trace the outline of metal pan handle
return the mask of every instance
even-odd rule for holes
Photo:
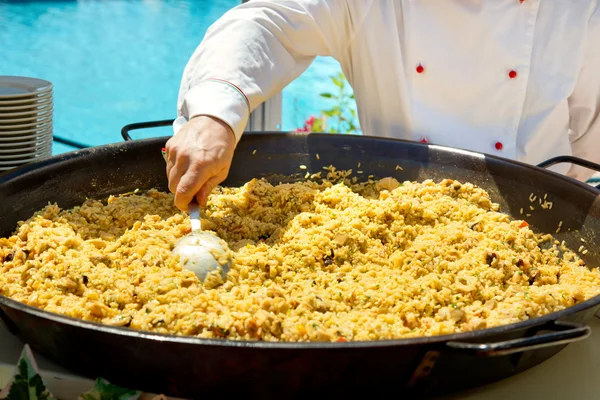
[[[501,356],[548,347],[563,345],[583,340],[589,337],[592,331],[589,326],[582,325],[575,323],[563,321],[554,321],[553,325],[544,328],[543,330],[555,330],[551,332],[534,336],[523,338],[492,343],[469,343],[453,341],[447,342],[446,345],[454,350],[477,356]]]
[[[149,128],[169,126],[173,124],[175,120],[173,119],[164,120],[152,121],[136,123],[129,124],[125,126],[121,129],[121,135],[125,141],[129,141],[133,140],[129,134],[130,131],[138,129],[145,129]]]
[[[547,168],[553,165],[561,163],[569,163],[573,164],[593,170],[600,173],[600,164],[599,164],[586,160],[572,156],[559,156],[547,160],[537,165],[538,167],[543,168]],[[595,187],[600,189],[600,184]]]

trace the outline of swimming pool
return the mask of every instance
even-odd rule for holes
[[[239,4],[240,0],[120,0],[11,1],[0,0],[0,75],[22,75],[46,79],[54,84],[55,112],[54,133],[60,136],[90,145],[97,145],[121,141],[120,129],[128,123],[175,117],[177,96],[182,72],[187,60],[201,40],[208,27],[227,10]],[[340,71],[339,63],[330,58],[318,58],[305,73],[283,90],[283,130],[292,130],[301,127],[306,118],[327,106],[326,100],[319,97],[319,93],[333,89],[328,77]],[[157,128],[152,130],[136,132],[136,137],[169,135],[173,132],[168,128]],[[53,152],[57,154],[74,149],[55,142]]]

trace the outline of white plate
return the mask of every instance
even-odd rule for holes
[[[30,159],[40,157],[50,156],[52,152],[51,145],[43,148],[31,150],[27,152],[19,153],[6,153],[8,154],[0,153],[0,161],[5,161],[9,162],[14,160],[12,159],[23,159],[25,158]]]
[[[52,141],[50,140],[40,140],[36,141],[31,141],[33,142],[17,145],[8,144],[4,143],[0,143],[0,154],[10,154],[12,151],[13,153],[34,151],[38,149],[43,149],[51,145]]]
[[[0,101],[4,102],[5,101],[37,101],[41,97],[51,96],[53,92],[52,87],[39,91],[29,93],[25,93],[19,89],[4,86],[0,82]],[[12,91],[16,94],[11,94]]]
[[[34,97],[26,99],[12,100],[4,99],[0,98],[0,107],[5,106],[12,106],[31,105],[47,103],[52,101],[53,97],[53,90]]]
[[[11,137],[21,137],[35,135],[43,134],[54,129],[52,124],[46,124],[48,125],[38,127],[26,128],[20,130],[16,129],[11,131],[8,130],[4,131],[0,130],[0,140],[4,138]]]
[[[5,160],[0,160],[0,167],[9,167],[12,165],[16,165],[28,163],[34,161],[39,158],[46,157],[45,155],[38,155],[40,156],[32,157],[27,157],[17,158],[9,160],[3,161]]]
[[[32,158],[44,156],[47,156],[51,154],[51,146],[45,146],[37,149],[33,149],[26,152],[1,153],[0,154],[0,161],[11,161],[14,159]]]
[[[4,144],[0,143],[0,156],[3,154],[11,154],[22,153],[35,152],[38,145],[38,144],[34,142],[35,143],[25,145],[17,146],[4,146]]]
[[[40,110],[44,110],[53,106],[54,104],[51,98],[50,100],[44,103],[32,104],[27,104],[20,106],[4,106],[0,104],[0,114],[7,113],[18,112],[33,111]]]
[[[48,119],[47,121],[43,121],[14,125],[0,125],[0,134],[5,133],[10,133],[18,130],[29,129],[37,129],[37,130],[46,128],[52,126],[52,119]]]
[[[54,111],[51,103],[50,105],[43,107],[37,107],[39,108],[32,107],[28,109],[16,110],[7,110],[0,107],[0,118],[12,118],[26,116],[44,115],[46,113]]]
[[[14,159],[22,159],[26,158],[29,159],[39,157],[47,156],[51,154],[51,146],[45,146],[26,153],[0,154],[0,162],[5,161],[11,162]]]
[[[17,129],[9,131],[1,131],[0,129],[0,140],[4,137],[9,136],[13,136],[37,134],[41,132],[45,132],[47,130],[51,129],[51,126],[48,126],[39,128],[34,127],[30,128]]]
[[[22,144],[38,141],[42,141],[48,139],[49,136],[52,136],[52,129],[48,129],[39,133],[35,133],[25,136],[26,135],[12,136],[0,136],[0,144],[5,146],[12,145],[16,146]]]
[[[26,98],[34,97],[40,94],[52,90],[52,83],[45,80],[34,78],[15,76],[0,76],[0,99],[15,100]]]
[[[0,137],[0,146],[17,146],[33,144],[45,142],[52,141],[52,130],[48,130],[39,134],[33,134],[29,136],[4,137]]]
[[[18,166],[22,164],[29,163],[35,161],[40,158],[47,157],[41,155],[37,157],[26,157],[19,159],[13,159],[9,161],[0,161],[0,167],[3,167]]]
[[[15,152],[32,151],[38,148],[42,148],[51,144],[52,142],[51,137],[46,137],[48,138],[36,139],[14,143],[4,143],[0,142],[0,153],[7,154],[11,152]]]
[[[48,136],[52,136],[54,130],[50,129],[47,129],[32,133],[26,135],[22,134],[18,135],[4,135],[0,136],[0,143],[11,143],[15,144],[25,142],[29,142],[35,140],[45,140]]]
[[[34,113],[33,115],[15,118],[10,117],[6,117],[0,113],[0,128],[5,125],[22,123],[38,121],[39,122],[43,122],[51,118],[52,114],[51,110],[47,110],[41,113]]]

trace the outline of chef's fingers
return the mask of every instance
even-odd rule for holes
[[[196,197],[198,203],[202,208],[206,207],[208,196],[217,185],[224,181],[227,175],[227,171],[223,169],[223,171],[207,180],[205,184],[201,188]]]
[[[185,156],[177,158],[175,162],[172,161],[172,159],[169,159],[169,164],[172,165],[168,175],[169,185],[169,190],[175,194],[177,190],[180,183],[181,178],[186,174],[189,169],[189,158]]]
[[[175,193],[177,186],[182,174],[187,168],[187,166],[183,166],[181,162],[180,165],[176,165],[177,157],[176,147],[173,143],[174,137],[167,141],[163,154],[165,160],[166,168],[166,172],[168,180],[168,184],[169,190],[173,193]],[[185,159],[180,157],[179,161],[182,161]]]
[[[200,190],[211,177],[210,170],[206,167],[192,165],[188,168],[179,181],[175,193],[175,203],[176,207],[183,211],[187,211],[189,204]]]
[[[169,180],[169,190],[176,195],[182,177],[187,174],[192,164],[192,157],[189,151],[183,147],[175,145],[168,147],[167,159],[167,163],[172,165],[172,169],[170,171],[168,176]],[[186,206],[183,210],[187,210],[187,203]]]
[[[171,192],[175,194],[177,190],[178,185],[183,174],[182,169],[177,166],[174,166],[174,167],[170,169],[168,177],[168,185],[170,192]]]
[[[171,171],[173,167],[173,163],[169,160],[166,161],[166,167],[165,165],[166,171],[166,175],[169,180],[170,174],[171,176]]]

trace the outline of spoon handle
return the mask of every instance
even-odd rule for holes
[[[188,205],[188,209],[190,216],[192,232],[197,231],[201,231],[200,213],[199,206],[195,201]]]

